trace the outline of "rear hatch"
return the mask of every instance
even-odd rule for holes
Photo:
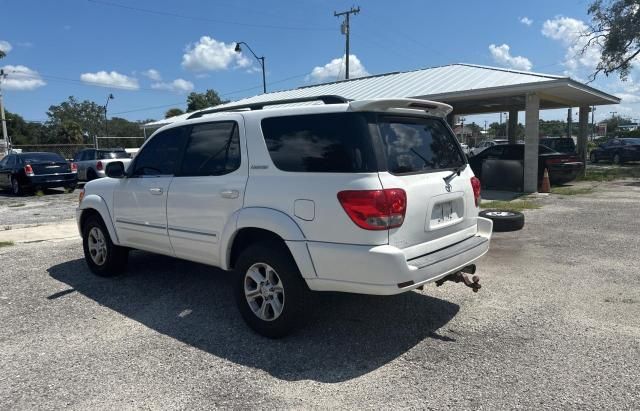
[[[408,259],[414,258],[450,246],[476,234],[477,212],[476,199],[471,180],[473,174],[455,137],[442,118],[380,115],[377,122],[382,158],[387,163],[380,168],[379,176],[383,189],[399,188],[405,191],[407,204],[404,222],[401,226],[389,230],[389,244],[402,249]]]

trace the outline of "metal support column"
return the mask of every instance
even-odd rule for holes
[[[526,95],[525,112],[525,144],[524,167],[524,179],[523,186],[524,192],[531,193],[538,191],[538,168],[539,134],[539,114],[540,100],[538,95],[534,93],[530,93]]]

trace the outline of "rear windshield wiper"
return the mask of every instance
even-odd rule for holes
[[[467,167],[466,163],[455,168],[451,174],[443,178],[446,184],[449,184],[451,180],[455,177],[460,175],[463,170]]]

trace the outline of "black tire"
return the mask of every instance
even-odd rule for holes
[[[493,222],[493,232],[504,232],[517,231],[523,228],[525,221],[524,214],[516,211],[504,210],[484,210],[479,213],[480,217],[491,219]]]
[[[127,248],[114,245],[104,224],[101,218],[95,215],[89,217],[85,222],[82,228],[83,246],[85,260],[91,271],[96,275],[103,277],[111,277],[116,276],[122,273],[126,267],[128,256],[128,250]],[[95,261],[92,255],[96,253],[92,250],[89,243],[96,244],[92,230],[97,230],[103,236],[103,240],[104,247],[103,251],[105,255],[102,264],[99,260]]]
[[[72,184],[65,186],[65,189],[72,193],[72,192],[76,190],[77,186],[77,183],[73,183],[75,184]]]
[[[300,273],[296,264],[285,245],[276,246],[260,243],[251,245],[241,252],[236,264],[235,293],[236,301],[241,314],[247,325],[260,335],[270,338],[280,338],[285,336],[302,325],[307,319],[312,295]],[[273,272],[279,281],[272,284],[267,280],[262,287],[248,275],[249,268],[266,265],[273,269],[270,275],[260,272],[266,278],[274,277]],[[269,285],[277,287],[278,283],[282,289],[282,294],[264,296],[259,290],[268,289]],[[264,314],[272,314],[270,319],[263,319],[253,310],[263,305],[267,307]],[[246,287],[250,289],[255,286],[256,297],[252,300],[253,306],[249,302],[249,298],[245,294]],[[269,298],[282,304],[282,312],[276,316],[274,305],[268,300]]]
[[[596,156],[595,152],[591,152],[590,155],[590,159],[591,163],[595,163],[594,164],[598,162],[597,156]]]
[[[25,193],[21,185],[15,176],[11,176],[11,193],[15,196],[21,196]]]
[[[622,165],[623,163],[619,154],[617,153],[615,154],[614,154],[612,162],[617,165]]]
[[[87,182],[90,181],[97,179],[97,175],[95,171],[93,169],[89,169],[87,172],[86,177]]]

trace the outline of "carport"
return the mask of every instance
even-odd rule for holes
[[[453,64],[445,66],[402,72],[394,72],[264,94],[229,103],[228,106],[324,95],[337,95],[354,100],[401,97],[441,101],[454,107],[449,119],[450,124],[456,120],[454,116],[504,112],[509,112],[508,135],[514,143],[519,111],[525,111],[525,151],[523,188],[525,192],[536,192],[538,175],[539,110],[579,107],[578,155],[585,161],[586,156],[589,112],[592,106],[615,104],[620,102],[619,98],[566,77],[467,64]],[[183,115],[147,124],[144,128],[156,128],[188,116]]]

